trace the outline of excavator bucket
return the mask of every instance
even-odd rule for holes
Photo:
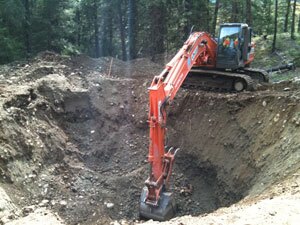
[[[144,187],[141,194],[140,201],[140,211],[139,211],[141,220],[142,219],[151,219],[159,221],[164,221],[169,220],[174,217],[174,216],[176,212],[176,205],[173,196],[174,195],[170,192],[162,192],[161,196],[160,197],[158,206],[154,206],[150,205],[145,202],[147,195],[148,190],[147,187]]]

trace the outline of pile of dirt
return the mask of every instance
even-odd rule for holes
[[[14,202],[28,212],[27,208],[45,207],[57,212],[70,224],[83,223],[91,223],[99,219],[104,224],[112,218],[137,218],[136,198],[140,195],[140,187],[146,176],[147,125],[146,120],[146,93],[142,90],[146,89],[146,84],[142,84],[135,79],[112,76],[96,70],[95,66],[103,68],[110,63],[100,60],[91,66],[86,60],[96,61],[84,56],[75,59],[61,58],[52,53],[45,53],[29,63],[16,65],[9,69],[12,73],[7,73],[7,67],[3,67],[1,74],[4,78],[1,83],[1,149],[0,154],[1,180],[10,190],[9,194]],[[86,67],[77,63],[85,58]],[[24,215],[13,211],[14,217]]]
[[[68,58],[47,52],[28,62],[13,64],[0,67],[0,185],[6,197],[0,204],[0,224],[30,224],[30,220],[43,221],[42,213],[47,214],[52,224],[131,224],[143,222],[138,220],[138,203],[140,193],[149,172],[147,160],[148,139],[147,106],[148,100],[147,89],[153,77],[161,72],[162,67],[146,59],[139,59],[128,63],[110,58],[93,59],[83,56]],[[182,148],[176,160],[172,185],[178,205],[178,216],[189,215],[197,216],[213,212],[219,208],[229,206],[240,201],[256,201],[264,197],[280,195],[284,192],[299,193],[299,179],[294,179],[300,170],[300,113],[300,86],[296,83],[287,82],[270,86],[262,91],[236,94],[207,92],[192,90],[181,90],[169,111],[168,128],[168,145]]]

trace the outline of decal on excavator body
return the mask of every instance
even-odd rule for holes
[[[198,52],[198,45],[192,54],[191,58],[193,61],[195,57]]]

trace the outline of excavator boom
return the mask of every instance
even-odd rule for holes
[[[170,62],[159,76],[155,76],[149,88],[149,94],[150,108],[148,118],[150,133],[149,153],[148,158],[150,165],[150,174],[145,183],[146,185],[142,192],[140,202],[140,216],[144,218],[159,220],[163,221],[172,218],[175,212],[175,207],[171,192],[169,192],[169,181],[172,171],[175,155],[178,149],[170,149],[166,152],[165,148],[166,116],[166,108],[174,98],[194,64],[206,65],[208,67],[214,67],[215,59],[215,50],[217,45],[216,41],[207,32],[195,32],[189,36],[188,40],[184,44],[184,45]]]

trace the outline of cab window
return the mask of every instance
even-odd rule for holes
[[[240,31],[240,27],[222,27],[220,33],[220,39],[223,40],[228,37],[231,39],[236,38],[240,37],[239,36]]]

